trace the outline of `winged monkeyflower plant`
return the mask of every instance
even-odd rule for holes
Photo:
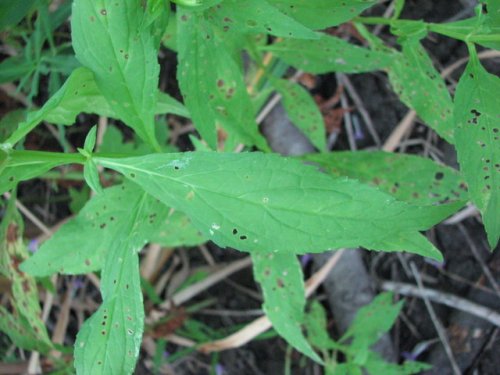
[[[2,221],[0,271],[12,280],[14,315],[1,309],[1,327],[18,346],[45,352],[53,348],[39,314],[33,278],[60,274],[81,274],[100,271],[101,306],[82,326],[74,347],[75,367],[80,374],[132,374],[139,354],[144,326],[144,312],[138,264],[139,252],[150,241],[166,246],[195,245],[210,240],[221,247],[230,247],[249,253],[265,298],[263,308],[277,332],[295,348],[319,363],[323,360],[303,332],[305,300],[303,274],[296,255],[357,247],[386,252],[404,251],[440,260],[440,252],[422,233],[472,201],[481,212],[491,248],[497,245],[500,233],[500,158],[499,135],[500,80],[483,67],[475,47],[500,48],[500,6],[496,0],[481,1],[473,18],[459,22],[435,24],[398,18],[405,2],[398,0],[393,18],[359,16],[378,2],[374,0],[176,0],[74,0],[71,9],[72,46],[77,59],[66,81],[41,108],[29,112],[1,142],[0,193],[11,191],[14,200],[17,185],[65,164],[83,164],[85,181],[96,194],[75,217],[68,221],[30,258],[22,241],[22,224],[12,202]],[[460,172],[417,156],[380,152],[327,152],[323,118],[307,89],[283,77],[289,67],[315,74],[331,72],[354,73],[385,71],[398,97],[444,140],[457,148]],[[72,153],[35,151],[22,148],[25,137],[43,122],[71,126],[79,113],[95,114],[119,120],[133,131],[142,147],[95,150],[96,128],[90,129],[83,147]],[[280,94],[289,117],[320,152],[300,158],[285,158],[272,153],[260,130],[255,116],[275,91]],[[421,42],[430,31],[461,40],[467,45],[470,59],[452,97]],[[165,132],[154,119],[168,113],[191,119],[201,139],[195,152],[180,152],[167,145]],[[183,98],[183,104],[159,90],[159,48],[164,46],[177,52],[177,78]],[[360,46],[321,30],[350,21],[366,42]],[[387,24],[400,43],[395,49],[368,31],[371,24]],[[102,187],[102,173],[119,175],[114,186]],[[49,27],[57,28],[55,17]],[[43,60],[50,69],[51,60]]]

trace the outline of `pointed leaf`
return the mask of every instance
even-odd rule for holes
[[[134,129],[143,140],[152,144],[156,144],[154,133],[154,115],[157,99],[159,68],[157,60],[157,48],[154,34],[156,27],[150,23],[148,15],[141,6],[140,2],[133,0],[116,1],[112,0],[104,0],[97,2],[90,0],[75,0],[71,20],[73,48],[79,61],[94,73],[97,86],[118,118]]]
[[[18,128],[9,138],[6,143],[14,144],[39,124],[43,121],[63,125],[72,125],[75,121],[76,116],[81,113],[94,113],[104,117],[120,118],[108,104],[96,85],[93,73],[89,69],[81,67],[75,70],[70,76],[65,83],[44,105],[41,109],[29,113],[26,120],[20,124]],[[171,97],[164,93],[159,93],[155,114],[170,113],[188,117],[189,115],[183,105]]]
[[[309,342],[315,347],[323,350],[330,349],[341,350],[342,346],[331,339],[328,333],[326,312],[322,305],[317,301],[313,301],[306,316],[305,325]]]
[[[163,154],[121,159],[95,158],[97,163],[120,172],[166,204],[186,213],[201,232],[221,246],[229,246],[248,252],[271,251],[280,251],[296,253],[320,252],[330,248],[355,247],[362,246],[369,249],[390,251],[403,250],[441,259],[439,252],[417,231],[426,229],[443,219],[443,215],[433,211],[433,207],[427,208],[409,206],[373,188],[348,179],[335,179],[297,161],[270,154],[251,153],[241,154],[230,154],[193,152],[180,154]]]
[[[377,3],[377,0],[352,0],[347,2],[342,0],[270,0],[269,2],[285,14],[295,19],[304,25],[314,30],[324,29],[328,27],[335,26],[348,21],[352,19],[368,8]]]
[[[114,113],[105,101],[97,88],[91,71],[85,68],[77,68],[70,76],[62,87],[44,105],[40,110],[29,113],[25,122],[21,123],[16,131],[7,141],[13,144],[17,142],[26,134],[44,120],[54,123],[68,125],[73,123],[75,118],[79,113],[84,112],[90,108],[89,113],[97,113],[101,115],[113,117]]]
[[[321,38],[317,40],[307,40],[285,39],[282,41],[263,48],[262,49],[271,52],[293,67],[312,73],[318,74],[336,71],[336,72],[355,73],[372,71],[382,69],[390,65],[392,58],[391,54],[371,50],[353,45],[341,39],[324,34],[320,34]]]
[[[36,152],[24,151],[20,151],[9,154],[6,158],[0,170],[0,194],[12,189],[20,182],[34,178],[48,171],[53,168],[58,166],[81,161],[78,157],[73,160],[61,160],[58,154],[44,153],[45,159],[37,159]]]
[[[320,154],[313,154],[307,155],[301,159],[318,163],[321,167],[326,172],[338,177],[345,176],[376,187],[400,200],[417,205],[433,205],[457,201],[465,203],[468,198],[466,185],[458,171],[436,163],[429,159],[413,155],[392,153],[380,151],[358,151],[354,152],[346,151]]]
[[[143,194],[140,199],[130,205],[130,214],[119,224],[119,228],[112,240],[101,274],[101,291],[103,302],[97,311],[87,320],[78,334],[75,344],[75,366],[78,373],[95,375],[116,374],[132,374],[139,352],[142,338],[144,319],[144,313],[139,273],[138,252],[144,245],[140,230],[140,223],[142,219],[143,204],[146,204],[147,196]]]
[[[368,357],[363,367],[368,371],[369,374],[400,375],[420,374],[426,370],[429,370],[433,367],[430,365],[425,363],[413,361],[409,361],[399,365],[400,364],[389,363],[384,360],[380,355],[374,352],[370,352]]]
[[[1,1],[0,4],[0,31],[3,31],[4,28],[15,25],[29,12],[36,2],[36,0],[25,0],[21,2]]]
[[[264,296],[264,300],[263,309],[270,320],[275,330],[290,344],[299,351],[320,363],[322,362],[318,355],[313,350],[302,333],[302,326],[304,319],[304,309],[306,301],[302,269],[296,255],[284,253],[254,253],[252,256],[253,267],[255,279],[259,282],[262,288]]]
[[[274,80],[273,84],[282,97],[284,107],[290,119],[303,133],[312,143],[316,147],[320,150],[326,150],[325,126],[323,117],[317,105],[307,90],[298,84],[285,80]]]
[[[411,108],[415,110],[421,119],[441,136],[450,143],[454,143],[453,136],[454,127],[453,124],[453,104],[449,92],[443,79],[434,67],[430,58],[418,40],[410,39],[403,42],[403,54],[394,55],[393,63],[389,70],[389,78],[396,92],[402,101]]]
[[[25,119],[26,115],[26,110],[22,109],[17,109],[9,112],[4,115],[0,120],[0,143],[4,143],[16,129],[21,122]]]
[[[84,150],[88,152],[90,154],[94,151],[95,143],[96,145],[97,126],[94,125],[89,132],[86,137],[84,144]]]
[[[136,205],[144,193],[137,186],[129,183],[105,189],[103,193],[91,198],[75,218],[68,221],[47,241],[40,248],[36,253],[21,266],[22,270],[36,276],[47,276],[57,272],[69,274],[82,274],[101,269],[105,258],[123,223],[130,215],[131,211],[130,207]],[[144,242],[149,241],[155,241],[162,245],[171,247],[183,245],[191,246],[203,243],[204,239],[192,226],[186,216],[178,212],[171,213],[168,207],[159,203],[149,195],[138,216],[140,239]]]
[[[99,194],[103,191],[102,187],[100,183],[99,173],[97,167],[95,163],[92,159],[88,159],[84,165],[84,173],[83,171],[84,178],[88,186],[95,192]]]
[[[212,148],[216,149],[216,125],[221,124],[225,129],[234,131],[245,145],[256,145],[262,149],[268,149],[266,142],[259,132],[254,117],[254,110],[244,82],[242,73],[225,48],[224,44],[214,32],[212,26],[204,19],[202,14],[188,12],[179,8],[178,13],[179,60],[178,77],[180,86],[186,105],[190,112],[195,125],[204,139]]]
[[[24,57],[15,56],[6,59],[0,63],[0,84],[1,84],[18,80],[30,75],[35,71],[37,67],[35,61],[27,61]]]
[[[395,304],[392,301],[393,297],[392,293],[381,293],[371,303],[361,308],[357,313],[347,332],[343,336],[340,341],[344,341],[349,338],[352,338],[352,342],[350,345],[350,350],[353,353],[368,350],[371,345],[378,341],[383,334],[390,330],[396,319],[403,305],[402,301]]]
[[[224,2],[213,8],[207,11],[208,17],[220,25],[224,25],[225,31],[235,31],[247,33],[264,33],[274,35],[280,37],[289,37],[301,39],[317,39],[317,34],[302,24],[284,14],[265,0],[247,0],[243,1],[235,0],[225,0]]]
[[[500,78],[489,73],[485,70],[475,56],[472,56],[458,84],[455,95],[455,108],[454,115],[456,126],[455,135],[458,157],[463,174],[468,184],[471,199],[481,211],[491,249],[496,248],[500,235],[500,117],[499,113],[500,103]]]

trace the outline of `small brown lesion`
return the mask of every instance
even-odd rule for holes
[[[10,223],[8,226],[6,234],[6,237],[7,243],[11,244],[16,242],[18,238],[18,225],[14,223]]]

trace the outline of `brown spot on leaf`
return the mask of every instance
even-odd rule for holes
[[[29,293],[31,290],[30,284],[28,280],[23,280],[22,284],[22,288],[24,293]]]
[[[18,237],[18,228],[17,224],[13,223],[9,224],[7,229],[6,238],[8,243],[15,243]]]

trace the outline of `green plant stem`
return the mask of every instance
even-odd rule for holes
[[[78,153],[63,153],[40,151],[28,151],[24,150],[20,151],[15,150],[10,153],[10,158],[17,161],[21,160],[26,161],[52,162],[56,162],[62,164],[84,164],[86,160],[84,156]]]
[[[385,25],[393,27],[397,27],[404,24],[424,24],[426,28],[429,32],[433,32],[465,42],[473,42],[475,43],[500,41],[500,34],[476,34],[472,33],[466,34],[457,32],[455,27],[451,27],[444,24],[427,23],[420,20],[408,20],[390,19],[379,17],[358,17],[353,21],[371,25]]]
[[[9,159],[16,163],[23,162],[44,162],[57,163],[61,165],[68,164],[85,164],[87,158],[83,155],[79,153],[63,153],[40,151],[13,150],[9,154]],[[118,154],[99,153],[95,154],[92,154],[92,157],[111,158],[121,159],[122,158],[130,157],[132,155],[124,154]]]

